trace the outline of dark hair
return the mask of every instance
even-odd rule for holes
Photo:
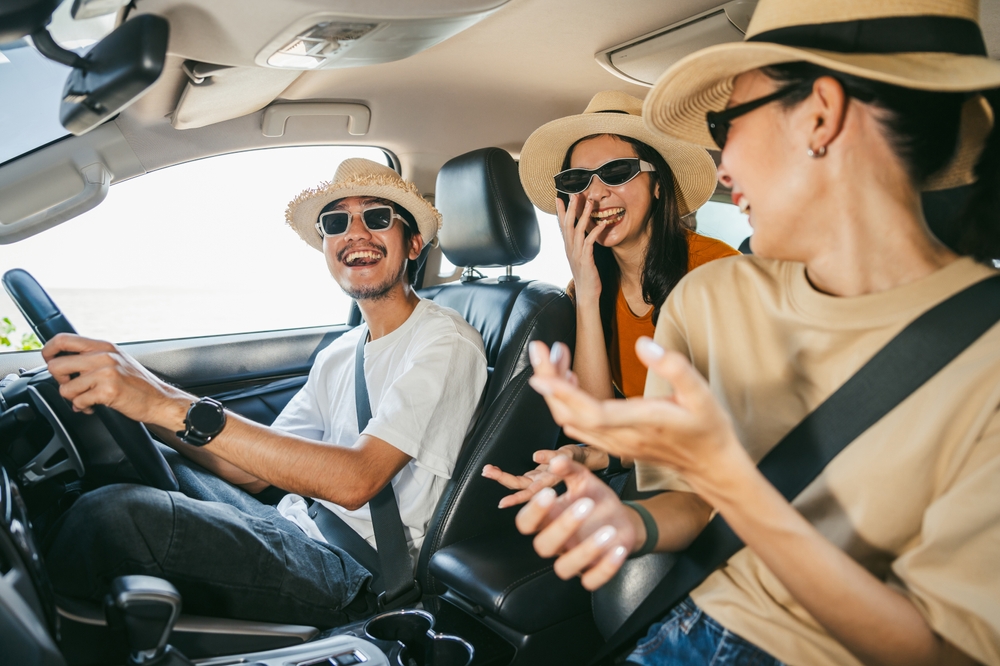
[[[411,240],[413,236],[419,233],[416,221],[412,214],[406,209],[397,204],[392,204],[397,213],[405,220],[406,224],[403,225],[403,244],[404,252],[408,252]],[[407,282],[410,286],[417,287],[416,282],[421,265],[419,258],[415,260],[407,259],[407,267],[406,272]]]
[[[408,252],[408,247],[413,236],[419,232],[416,221],[412,214],[406,209],[392,201],[376,197],[362,197],[367,199],[391,206],[395,212],[401,216],[405,222],[402,226],[404,252]],[[409,285],[414,286],[422,263],[418,260],[411,260],[407,259],[406,277]],[[334,210],[341,201],[348,197],[343,197],[330,202],[320,211],[318,215]]]
[[[650,194],[652,198],[652,209],[647,223],[651,225],[650,239],[643,262],[641,281],[644,302],[653,306],[653,323],[657,321],[662,306],[670,292],[687,272],[688,260],[687,230],[682,225],[675,193],[674,175],[665,159],[652,147],[636,139],[620,135],[610,135],[631,145],[639,158],[654,165],[656,172],[650,172]],[[594,258],[601,282],[600,311],[606,345],[610,352],[612,320],[615,316],[616,301],[620,282],[619,268],[610,249],[595,243]],[[580,139],[567,150],[562,169],[570,168],[572,154],[578,144],[601,135],[591,135]],[[653,197],[658,183],[660,192],[660,197]],[[568,196],[560,194],[564,202],[568,204]]]
[[[886,137],[917,189],[931,177],[950,163],[958,148],[962,109],[970,94],[915,90],[850,75],[807,62],[796,62],[764,67],[762,72],[782,87],[793,86],[800,88],[779,102],[788,108],[798,104],[811,94],[813,81],[824,76],[831,76],[839,82],[847,95],[876,108],[881,112],[879,119],[886,133]],[[954,250],[989,264],[1000,255],[1000,134],[995,123],[975,169],[977,181],[964,209],[956,219],[961,228],[957,233]],[[989,90],[982,93],[996,113],[1000,108],[1000,90]]]

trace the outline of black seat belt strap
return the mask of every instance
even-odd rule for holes
[[[936,374],[1000,320],[1000,276],[994,276],[972,285],[928,310],[908,325],[825,401],[794,428],[761,460],[758,467],[771,484],[790,502],[798,496],[840,452]],[[743,548],[743,544],[721,516],[717,515],[687,549],[679,554],[677,562],[608,641],[592,663],[597,663],[639,639],[644,631]]]
[[[404,528],[400,515],[396,497],[390,480],[369,502],[370,510],[379,559],[381,563],[381,578],[384,588],[378,599],[380,609],[390,609],[417,601],[421,595],[420,587],[413,575],[413,562],[408,549]],[[364,369],[364,349],[368,335],[367,327],[362,333],[356,349],[355,362],[355,389],[358,429],[360,434],[366,428],[372,416]]]

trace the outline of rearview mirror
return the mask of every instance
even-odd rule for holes
[[[166,19],[146,14],[128,20],[94,46],[81,61],[77,61],[65,85],[60,110],[60,121],[67,130],[76,135],[85,133],[119,112],[141,96],[158,78],[163,70],[168,43],[169,25]]]

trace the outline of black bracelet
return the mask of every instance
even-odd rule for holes
[[[622,503],[637,512],[641,518],[646,531],[646,540],[640,549],[632,553],[629,557],[630,559],[642,556],[654,551],[659,539],[659,533],[657,524],[653,516],[645,507],[637,502],[629,501],[623,501]]]

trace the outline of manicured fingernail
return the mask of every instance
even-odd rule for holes
[[[538,366],[542,361],[542,357],[540,343],[537,341],[533,341],[528,344],[529,359],[533,366]]]
[[[626,548],[623,546],[618,546],[612,551],[612,556],[615,561],[622,562],[626,559],[628,553]]]
[[[602,546],[612,539],[616,534],[616,529],[612,526],[605,526],[596,532],[593,538],[595,545]]]
[[[535,500],[536,504],[544,508],[552,505],[556,497],[556,492],[551,488],[544,488],[535,495]]]
[[[557,342],[552,347],[550,353],[550,362],[554,364],[558,364],[561,360],[565,352],[562,344]]]
[[[572,508],[573,516],[579,519],[581,519],[591,512],[594,506],[594,501],[589,498],[583,498],[575,503]]]
[[[661,346],[654,342],[651,338],[645,337],[640,337],[636,344],[639,350],[646,355],[652,358],[657,359],[664,355],[665,351]]]

